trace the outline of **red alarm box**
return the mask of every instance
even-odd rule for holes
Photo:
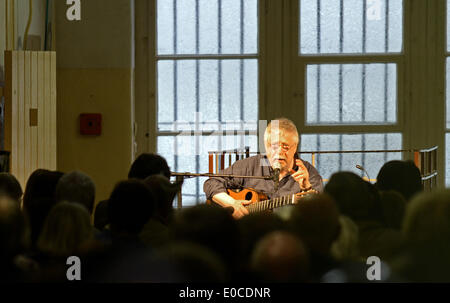
[[[80,131],[81,135],[100,135],[101,133],[101,122],[102,118],[101,114],[95,113],[82,113],[84,114],[80,114]]]

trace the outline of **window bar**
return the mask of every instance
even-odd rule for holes
[[[321,84],[320,86],[321,78],[321,66],[319,63],[317,66],[316,90],[317,109],[316,116],[316,121],[321,123],[321,119],[320,114],[321,116],[320,107],[320,99],[321,95],[320,92]],[[321,0],[317,0],[317,53],[321,53],[321,16],[320,12],[321,8]],[[316,135],[316,150],[320,151],[321,149],[320,139],[320,135]],[[320,154],[318,154],[317,157],[317,168],[320,172]]]
[[[388,90],[389,86],[388,77],[388,64],[385,63],[384,66],[384,121],[387,122],[388,118]],[[389,0],[386,0],[385,7],[385,52],[388,52],[389,48],[389,38],[388,40],[389,34]],[[388,149],[388,144],[387,135],[386,133],[384,136],[384,149]],[[384,163],[386,163],[388,157],[387,153],[384,153]]]
[[[242,121],[244,121],[244,67],[245,69],[244,60],[240,58],[240,112],[241,130],[244,130],[244,126]],[[244,36],[245,38],[244,31],[244,12],[245,14],[244,7],[244,0],[241,0],[240,3],[240,53],[243,54],[244,52]],[[239,137],[238,137],[240,142],[240,146],[244,146],[245,144],[245,136],[241,136]]]
[[[366,64],[363,64],[362,67],[362,121],[366,122],[366,77],[365,79],[366,73]],[[366,54],[366,46],[367,24],[367,0],[363,0],[363,20],[362,27],[363,25],[362,34],[362,52]],[[366,135],[362,135],[362,150],[365,150],[366,142]],[[365,167],[366,165],[366,156],[364,152],[362,155],[362,166]],[[362,171],[361,174],[363,173]]]
[[[339,122],[341,122],[342,124],[343,118],[343,64],[339,64]],[[340,1],[340,13],[339,36],[339,52],[343,54],[343,49],[344,33],[343,29],[344,1]],[[339,167],[339,171],[342,170],[343,155],[339,153],[338,159]],[[343,150],[343,137],[340,133],[339,138],[339,150]]]
[[[177,68],[178,68],[177,64],[177,60],[174,60],[174,75],[173,79],[174,83],[173,82],[174,102],[174,116],[175,128],[176,126],[176,122],[178,117],[177,112],[178,109],[177,104],[177,97],[178,99],[177,90]],[[173,29],[174,33],[173,40],[173,44],[174,54],[177,54],[178,50],[177,49],[177,1],[173,0]],[[175,135],[174,142],[174,170],[177,171],[178,169],[178,145],[177,138]],[[177,130],[176,128],[175,131]]]
[[[195,131],[199,133],[200,127],[199,128],[200,119],[200,96],[199,89],[200,81],[199,77],[200,71],[200,64],[199,60],[196,60],[196,71],[195,76],[196,74],[195,85],[196,102],[195,125]],[[196,0],[195,3],[196,24],[195,25],[196,49],[196,54],[199,55],[199,17],[200,19],[199,12],[199,0]],[[200,172],[200,136],[195,134],[195,172],[198,173]],[[196,202],[198,203],[200,196],[200,189],[199,178],[196,178],[195,187],[196,185]]]
[[[217,130],[222,131],[222,60],[218,59],[218,122],[219,120],[218,126],[219,126]],[[218,54],[222,54],[222,0],[218,0],[218,50]],[[222,136],[219,136],[218,141],[218,150],[222,150]]]

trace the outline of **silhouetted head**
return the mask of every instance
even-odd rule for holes
[[[236,266],[239,256],[240,249],[239,244],[239,234],[237,224],[228,211],[223,208],[202,204],[190,208],[182,209],[175,217],[172,227],[173,236],[176,241],[187,241],[203,245],[219,255],[227,266]]]
[[[36,242],[46,218],[51,208],[56,204],[55,193],[56,186],[59,180],[63,175],[63,173],[58,171],[51,171],[44,169],[38,169],[31,174],[27,182],[23,199],[23,207],[29,219],[31,230],[31,243],[34,248]]]
[[[421,173],[417,166],[411,161],[406,161],[394,160],[386,163],[382,166],[377,176],[376,188],[381,191],[391,190],[395,190],[402,194],[406,201],[409,201],[414,195],[423,190],[423,186],[421,180]]]
[[[148,177],[143,181],[147,184],[154,195],[156,202],[155,218],[156,217],[164,223],[167,224],[171,221],[173,214],[173,201],[176,195],[180,190],[182,183],[171,183],[167,177],[160,175],[152,175]]]
[[[12,174],[5,172],[1,172],[0,175],[0,196],[1,196],[5,195],[16,201],[20,204],[23,192],[20,184],[13,174],[12,176]]]
[[[161,156],[156,154],[148,153],[143,153],[137,157],[131,166],[129,171],[128,178],[144,179],[151,175],[155,175],[160,174],[164,176],[169,179],[170,177],[170,170],[166,160]]]
[[[253,252],[251,262],[251,266],[256,275],[256,277],[264,282],[304,282],[307,280],[309,268],[309,255],[307,249],[303,243],[299,238],[288,232],[284,231],[275,231],[264,236],[256,245]]]
[[[129,179],[118,183],[113,190],[109,198],[108,205],[108,215],[111,227],[111,231],[116,234],[125,233],[133,235],[137,235],[142,229],[145,224],[153,214],[156,207],[156,203],[155,199],[147,185],[142,180],[134,179]]]
[[[339,211],[335,202],[329,195],[323,194],[318,194],[306,197],[301,200],[301,202],[293,207],[288,223],[293,233],[299,236],[312,251],[325,255],[329,255],[332,243],[338,238],[340,232]]]
[[[339,209],[340,213],[349,217],[354,221],[365,220],[382,220],[381,209],[379,198],[379,193],[371,183],[365,181],[353,172],[337,172],[332,175],[329,181],[324,188],[324,192],[330,195],[335,201]]]
[[[71,202],[78,203],[86,207],[90,214],[92,213],[94,205],[95,197],[95,185],[92,179],[87,175],[79,171],[73,171],[63,175],[59,180],[55,191],[56,201],[66,201]]]

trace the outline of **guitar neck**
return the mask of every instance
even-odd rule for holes
[[[247,210],[251,213],[260,212],[266,210],[268,210],[287,205],[290,205],[295,204],[296,196],[296,194],[291,194],[293,195],[289,195],[276,198],[273,199],[256,202],[247,206]]]

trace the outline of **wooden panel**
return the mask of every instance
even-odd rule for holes
[[[25,112],[24,106],[25,100],[24,88],[25,86],[25,81],[24,52],[17,52],[17,66],[16,73],[17,71],[18,88],[17,92],[18,98],[17,97],[18,117],[16,135],[18,138],[18,142],[17,149],[11,152],[17,154],[17,167],[16,176],[21,184],[25,184],[25,178],[24,174],[25,170]]]
[[[51,170],[56,170],[57,164],[57,125],[56,90],[56,55],[55,51],[50,53],[51,58],[51,62],[50,69],[51,73],[50,80],[50,95],[51,93],[50,102],[50,112],[51,110],[50,119],[50,156],[51,162],[49,166]]]
[[[30,117],[31,99],[31,52],[26,51],[28,52],[24,52],[24,113],[24,125],[23,123],[24,131],[24,145],[23,149],[24,153],[24,173],[23,177],[25,183],[31,173],[31,147],[32,143],[31,136]]]
[[[44,52],[37,52],[37,64],[38,66],[37,71],[38,75],[37,88],[37,100],[38,116],[37,139],[37,164],[38,168],[43,168],[45,163],[43,147],[46,145],[45,139],[44,128],[44,67]]]
[[[27,179],[32,172],[38,168],[44,168],[52,170],[56,170],[56,54],[51,52],[8,51],[5,56],[6,86],[5,94],[6,98],[5,109],[5,149],[11,152],[11,166],[10,170],[16,177],[24,188],[25,187]]]
[[[43,162],[44,167],[48,168],[51,166],[50,155],[50,141],[51,133],[50,126],[51,120],[51,115],[50,104],[51,106],[50,97],[51,99],[50,91],[51,87],[50,83],[51,79],[50,65],[51,63],[50,59],[50,55],[47,51],[44,54],[44,100],[43,109],[45,113],[44,116],[44,135],[46,144],[43,148],[44,154],[44,164]]]

